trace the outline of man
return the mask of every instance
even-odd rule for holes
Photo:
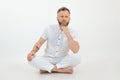
[[[32,50],[28,55],[27,58],[30,63],[39,69],[40,69],[40,73],[44,73],[46,72],[53,73],[51,72],[62,73],[68,73],[72,74],[73,72],[73,67],[74,67],[78,64],[80,63],[80,58],[78,54],[77,54],[79,50],[80,46],[77,39],[77,34],[72,29],[68,28],[68,26],[70,19],[70,13],[69,9],[65,7],[60,7],[62,8],[58,9],[57,14],[57,19],[59,24],[57,25],[52,25],[46,28],[41,37],[35,44]],[[47,45],[46,47],[44,56],[35,56],[36,53],[40,48],[45,41],[47,41]],[[69,54],[69,52],[68,54],[69,50],[70,50],[74,53]]]

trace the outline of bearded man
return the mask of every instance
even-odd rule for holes
[[[80,63],[80,55],[78,53],[80,46],[78,41],[78,37],[76,32],[68,27],[68,26],[70,19],[70,11],[69,9],[65,7],[62,7],[58,9],[57,14],[57,18],[58,24],[54,25],[52,25],[46,28],[43,33],[39,40],[37,41],[33,47],[33,48],[30,52],[27,57],[27,59],[29,62],[30,63],[36,67],[40,70],[40,73],[47,73],[45,72],[52,73],[67,73],[72,74],[73,72],[73,68]],[[40,48],[47,40],[46,50],[45,48],[45,54],[42,56],[37,56],[35,55],[36,53]],[[72,53],[69,53],[70,49]]]

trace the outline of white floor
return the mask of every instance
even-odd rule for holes
[[[13,56],[15,57],[2,57],[0,60],[0,80],[120,80],[120,60],[119,56],[108,56],[110,57],[106,56],[102,57],[98,56],[82,56],[82,63],[79,65],[75,67],[74,72],[73,74],[62,74],[58,73],[50,74],[39,74],[39,70],[38,70],[34,68],[28,64],[26,59],[24,58],[26,57],[17,57]]]

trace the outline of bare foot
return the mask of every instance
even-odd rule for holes
[[[49,73],[49,72],[44,70],[40,70],[40,74]]]
[[[52,69],[52,72],[55,73],[65,73],[72,74],[73,72],[73,68],[72,67],[60,68],[56,68],[56,67]]]

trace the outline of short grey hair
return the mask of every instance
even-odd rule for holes
[[[68,11],[70,15],[70,10],[69,9],[65,7],[62,7],[58,9],[57,13],[59,13],[61,11]]]

